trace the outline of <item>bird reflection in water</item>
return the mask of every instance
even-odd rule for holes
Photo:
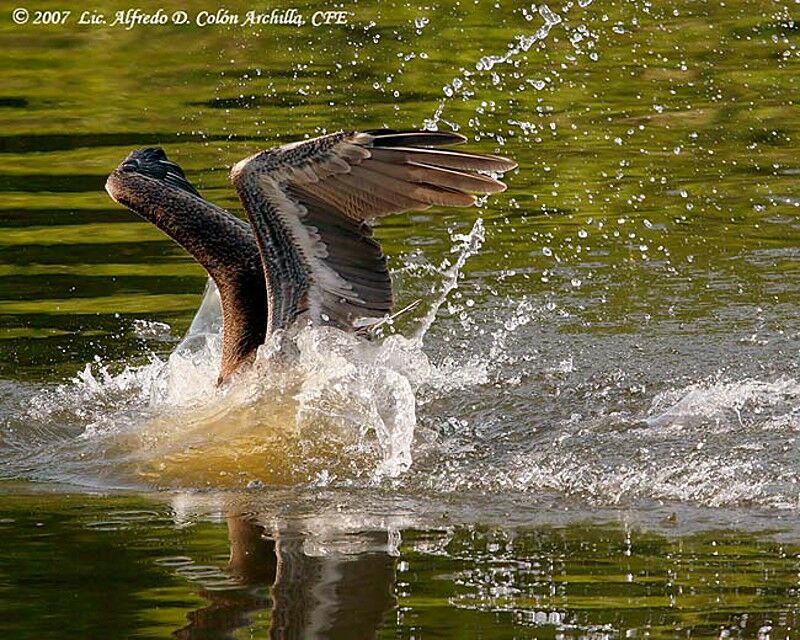
[[[235,588],[220,590],[204,589],[199,593],[211,603],[187,615],[188,623],[173,634],[178,639],[207,640],[233,637],[234,630],[250,625],[256,612],[271,609],[270,637],[275,640],[336,639],[357,640],[375,638],[386,613],[397,605],[394,595],[395,559],[389,552],[390,548],[387,531],[356,534],[360,553],[342,553],[338,551],[317,555],[308,553],[309,539],[298,530],[289,528],[272,533],[246,514],[228,514],[227,521],[230,545],[230,559],[225,571],[240,584]]]

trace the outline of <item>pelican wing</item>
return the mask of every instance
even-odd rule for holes
[[[479,194],[503,191],[506,185],[484,173],[508,171],[517,164],[499,156],[471,154],[439,148],[467,141],[464,137],[453,133],[379,130],[363,132],[340,132],[258,153],[236,164],[230,175],[256,234],[265,272],[269,304],[269,331],[284,328],[306,312],[312,320],[351,329],[358,318],[383,318],[392,308],[391,284],[385,257],[368,224],[371,219],[397,212],[426,209],[432,206],[470,206]]]

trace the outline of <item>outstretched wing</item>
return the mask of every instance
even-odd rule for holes
[[[382,318],[392,309],[391,283],[384,255],[366,221],[395,212],[426,209],[431,206],[468,206],[475,203],[475,195],[503,191],[506,185],[483,173],[508,171],[517,165],[512,161],[496,156],[471,154],[438,148],[467,141],[463,136],[449,133],[379,130],[363,132],[340,132],[258,153],[234,165],[231,177],[256,234],[265,271],[269,303],[269,331],[287,327],[299,316],[307,313],[311,320],[350,329],[358,318]]]

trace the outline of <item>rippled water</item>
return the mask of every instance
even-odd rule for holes
[[[34,602],[12,621],[15,637],[56,637],[66,617],[41,618],[43,602],[63,586],[91,610],[102,597],[83,584],[88,570],[104,588],[118,580],[97,555],[111,554],[133,581],[114,620],[135,637],[220,637],[236,628],[265,633],[284,612],[310,638],[300,579],[276,577],[275,563],[333,577],[315,593],[344,594],[353,580],[377,581],[373,603],[317,597],[316,621],[346,614],[365,621],[364,632],[318,631],[319,637],[416,637],[468,629],[476,637],[611,637],[615,634],[759,636],[795,637],[798,551],[776,540],[795,539],[800,477],[798,222],[797,5],[787,2],[580,2],[557,5],[394,6],[357,2],[349,25],[323,29],[283,27],[141,28],[18,27],[0,20],[3,43],[0,130],[0,478],[4,479],[2,535],[21,555],[0,554],[0,602],[18,612],[32,580]],[[512,156],[521,168],[505,177],[510,190],[470,210],[430,212],[386,218],[375,231],[388,254],[399,305],[423,302],[368,341],[323,328],[265,344],[254,370],[218,390],[219,327],[211,290],[199,314],[206,278],[200,267],[154,228],[107,200],[104,176],[134,147],[161,143],[208,199],[239,211],[227,178],[228,166],[261,147],[338,129],[385,126],[458,129],[473,149]],[[271,559],[244,578],[223,557],[241,534]],[[82,547],[86,564],[45,580],[46,558],[68,558]],[[348,569],[315,558],[352,558]],[[98,633],[101,619],[70,633]]]

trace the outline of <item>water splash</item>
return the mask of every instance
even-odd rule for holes
[[[795,510],[800,502],[797,488],[800,478],[796,463],[797,435],[800,430],[800,384],[796,379],[782,378],[769,382],[754,380],[708,382],[657,394],[646,413],[603,412],[590,420],[576,414],[543,432],[532,430],[529,444],[514,448],[505,442],[489,443],[452,459],[430,481],[435,486],[452,491],[477,490],[495,492],[517,491],[539,495],[560,495],[597,505],[630,505],[651,501],[672,501],[714,507],[756,506]]]
[[[259,350],[254,366],[219,389],[215,383],[221,354],[221,307],[218,288],[209,280],[200,306],[185,337],[166,361],[152,353],[145,364],[118,369],[97,359],[67,383],[35,392],[30,405],[4,420],[0,472],[5,477],[22,477],[86,483],[186,486],[311,483],[322,486],[337,483],[365,482],[371,484],[400,478],[412,465],[412,449],[417,421],[417,397],[421,387],[434,388],[444,374],[430,363],[421,342],[449,293],[456,287],[466,261],[478,252],[484,239],[483,222],[478,218],[468,235],[453,234],[455,262],[444,261],[439,270],[443,279],[438,293],[411,340],[395,334],[371,341],[328,327],[311,327],[274,334]],[[15,426],[29,421],[37,428],[24,430]]]
[[[513,64],[518,56],[530,50],[535,43],[545,41],[553,28],[562,23],[562,17],[551,10],[547,4],[541,4],[537,10],[538,14],[543,21],[541,25],[533,34],[516,36],[515,42],[509,44],[504,54],[482,56],[475,64],[474,70],[465,70],[442,88],[444,96],[439,102],[433,115],[424,121],[423,126],[426,130],[437,130],[440,122],[445,122],[443,118],[446,102],[458,96],[468,98],[473,96],[474,76],[493,72],[494,67],[504,64]],[[499,77],[494,79],[493,84],[499,84]],[[482,106],[475,110],[480,112]]]
[[[431,305],[415,333],[414,338],[421,344],[425,336],[435,321],[438,311],[447,299],[448,295],[456,288],[464,266],[469,258],[478,253],[485,239],[485,231],[482,218],[477,218],[468,234],[455,234],[451,238],[455,244],[451,250],[452,253],[459,253],[456,261],[448,268],[444,262],[439,270],[444,270],[439,295]]]
[[[461,355],[452,349],[434,363],[416,339],[395,335],[371,342],[329,328],[305,329],[294,335],[278,335],[260,350],[255,368],[227,388],[214,387],[219,335],[198,330],[166,362],[158,359],[114,373],[96,362],[68,384],[27,395],[18,389],[27,408],[9,431],[9,416],[3,415],[2,475],[107,485],[135,482],[159,486],[260,486],[277,483],[348,487],[386,483],[421,494],[472,491],[564,497],[593,505],[631,505],[643,501],[676,501],[718,508],[751,505],[793,510],[798,505],[797,435],[800,431],[800,384],[793,378],[706,381],[654,394],[642,411],[618,411],[598,392],[586,391],[598,406],[595,416],[571,415],[528,430],[521,424],[475,433],[473,410],[465,417],[454,410],[460,397],[487,398],[483,392],[463,392],[487,384],[497,398],[517,396],[528,408],[539,403],[525,377],[538,386],[580,375],[580,367],[569,354],[556,364],[523,358],[516,342],[560,311],[526,298],[480,328],[492,339]],[[481,227],[462,237],[459,257],[468,255]],[[291,367],[276,358],[276,354],[293,352]],[[505,404],[489,409],[499,420]],[[36,424],[36,430],[22,430],[21,424]],[[197,391],[198,380],[210,396]],[[414,474],[406,473],[413,460]]]
[[[188,333],[167,360],[151,355],[143,364],[121,368],[96,360],[66,384],[44,388],[11,384],[0,387],[4,399],[0,422],[0,473],[3,477],[44,479],[102,486],[255,487],[274,484],[343,487],[388,485],[423,495],[463,491],[561,497],[595,505],[630,505],[645,501],[677,501],[715,507],[754,505],[793,510],[798,505],[797,435],[800,430],[800,384],[793,378],[727,380],[711,379],[655,393],[637,409],[617,408],[607,389],[616,384],[623,390],[626,372],[613,370],[594,382],[583,377],[578,353],[556,349],[554,357],[544,357],[529,345],[540,343],[551,320],[566,313],[554,304],[527,297],[471,307],[460,300],[450,303],[468,259],[480,251],[485,232],[479,218],[468,233],[452,235],[454,257],[431,269],[441,278],[432,301],[411,338],[395,335],[370,341],[327,327],[277,334],[259,352],[254,368],[223,388],[215,387],[220,351],[220,313],[217,289],[210,285]],[[437,338],[422,346],[445,303],[456,325],[436,327]],[[537,415],[564,393],[563,405],[543,421]],[[464,334],[486,336],[477,342]]]
[[[516,44],[510,44],[505,54],[485,56],[480,59],[476,65],[477,71],[488,71],[498,64],[506,64],[511,62],[521,53],[526,52],[537,42],[545,40],[554,26],[559,25],[562,21],[561,16],[551,10],[548,5],[544,4],[538,6],[538,12],[543,21],[543,23],[536,32],[530,35],[517,36]]]
[[[773,382],[766,382],[750,379],[734,382],[701,383],[658,394],[653,400],[651,415],[646,420],[649,427],[656,429],[681,429],[685,427],[700,425],[706,428],[713,426],[719,429],[745,427],[749,424],[762,422],[765,414],[776,411],[779,415],[800,421],[800,386],[794,379],[781,378]]]

